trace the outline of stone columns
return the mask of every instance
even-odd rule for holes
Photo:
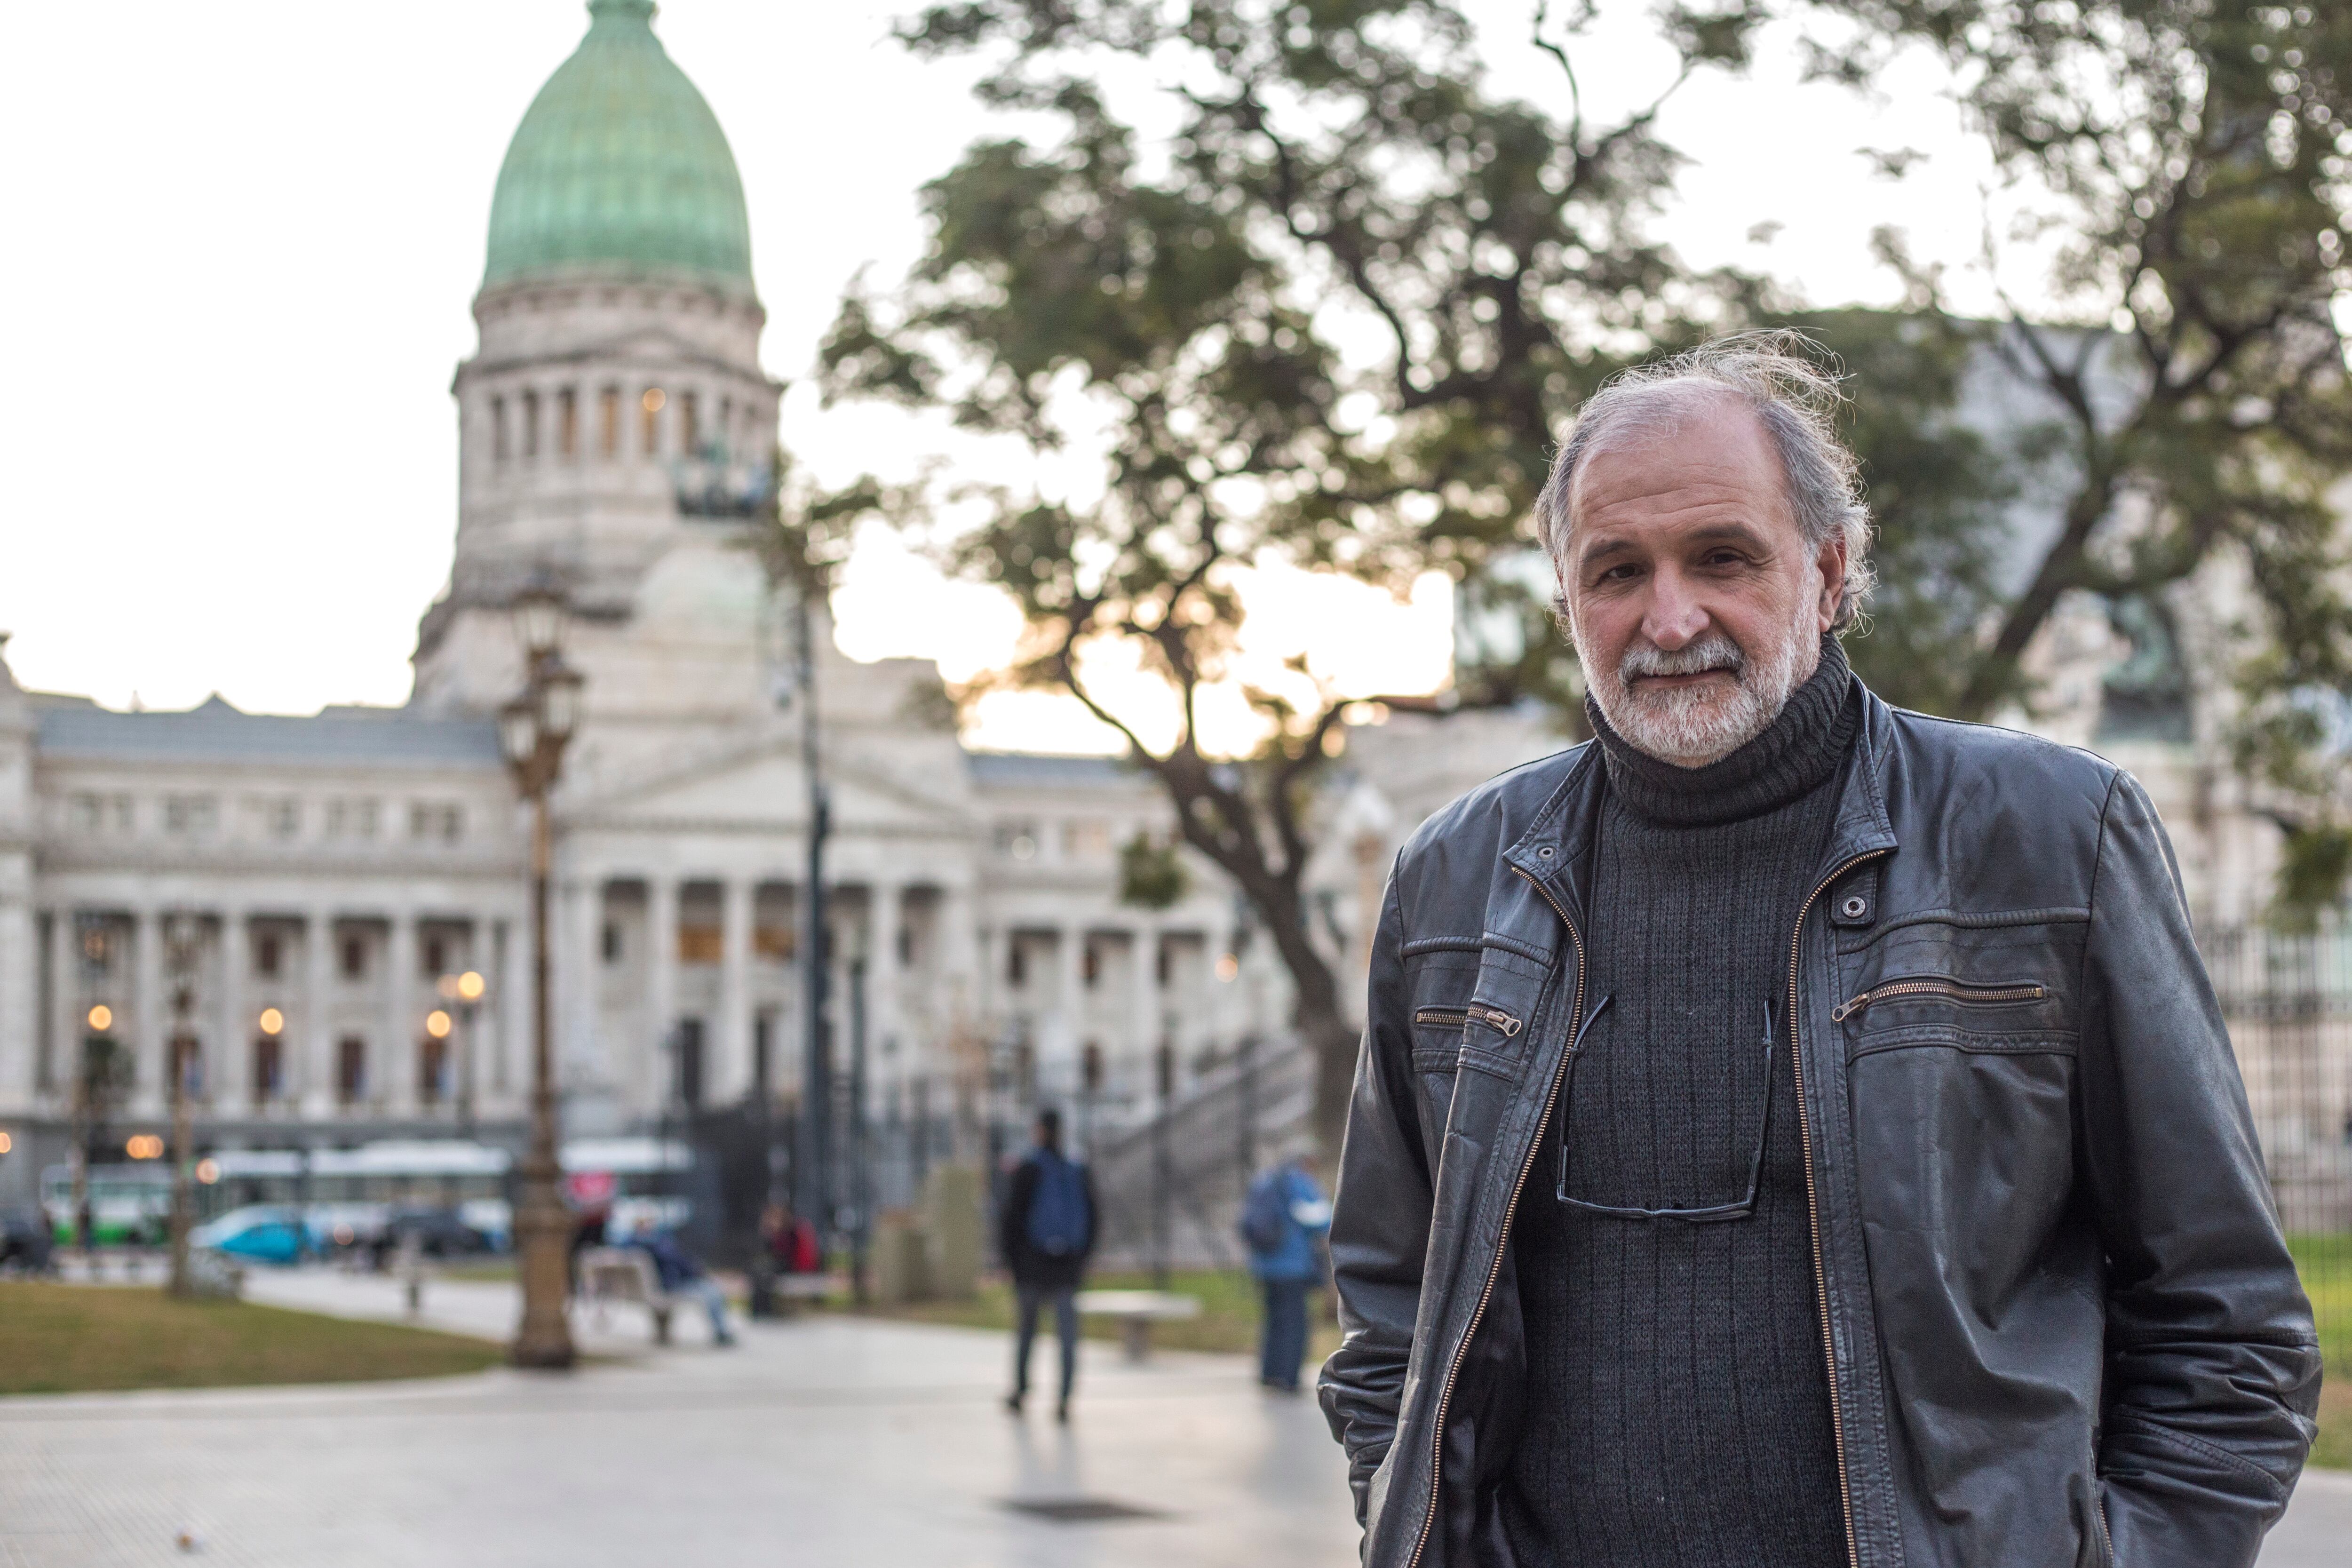
[[[51,911],[50,925],[47,1076],[43,1086],[50,1095],[70,1099],[84,1030],[79,990],[80,935],[74,910],[61,905]]]
[[[646,1053],[639,1086],[642,1108],[653,1111],[666,1103],[669,1092],[670,1041],[677,1022],[678,884],[665,878],[654,878],[647,883],[647,934],[646,1015],[642,1030]]]
[[[34,1106],[37,1086],[36,1043],[40,1024],[37,979],[39,961],[29,876],[19,880],[11,873],[11,885],[0,889],[0,974],[9,978],[0,984],[0,1108],[29,1110]]]
[[[721,948],[719,1003],[713,1057],[705,1062],[705,1091],[708,1103],[725,1104],[739,1097],[750,1086],[751,1044],[750,965],[752,933],[754,883],[746,878],[729,878],[721,884]]]
[[[1159,980],[1161,934],[1156,926],[1138,925],[1131,934],[1132,976],[1131,1058],[1148,1078],[1162,1026],[1163,1001]]]
[[[869,1064],[879,1064],[887,1054],[886,1044],[897,1038],[900,1030],[900,975],[898,937],[903,913],[903,892],[898,885],[875,885],[869,889],[866,989]],[[878,1082],[880,1075],[869,1066],[872,1081]],[[904,1070],[899,1058],[889,1056],[899,1070]]]
[[[374,1096],[394,1115],[412,1115],[416,1110],[422,1018],[413,1016],[417,961],[415,920],[408,910],[395,910],[390,916],[386,952],[386,981],[384,992],[384,1047],[380,1056],[383,1075]]]
[[[316,1119],[329,1114],[336,1100],[336,1051],[331,1005],[334,955],[334,921],[326,909],[312,909],[306,917],[303,943],[305,973],[299,1017],[289,1025],[287,1045],[289,1056],[297,1030],[307,1047],[299,1062],[288,1060],[286,1066],[306,1117]]]
[[[252,1077],[249,1057],[256,1024],[247,1015],[246,983],[250,972],[248,916],[242,910],[229,909],[221,912],[219,946],[221,978],[215,1047],[205,1056],[205,1090],[211,1104],[222,1113],[242,1113],[249,1102]]]
[[[601,877],[586,876],[564,884],[554,936],[558,945],[554,979],[558,1048],[556,1068],[559,1096],[588,1088],[590,1079],[602,1079],[598,1047],[602,976],[603,882]]]
[[[158,1115],[166,1104],[170,1072],[166,1045],[168,1005],[163,990],[161,921],[156,908],[142,905],[134,910],[132,1028],[127,1032],[134,1044],[135,1073],[130,1110],[135,1115]]]
[[[1055,1043],[1059,1053],[1073,1064],[1077,1060],[1084,1025],[1084,990],[1082,960],[1086,933],[1082,927],[1064,924],[1056,932],[1056,983],[1060,1040]]]
[[[992,930],[981,922],[978,898],[952,889],[942,896],[940,918],[951,942],[961,935],[965,939],[963,973],[969,991],[969,1015],[966,1021],[977,1036],[992,1032],[997,1006],[997,978],[1003,960]]]

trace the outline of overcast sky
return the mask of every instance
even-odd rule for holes
[[[151,707],[187,707],[216,690],[247,710],[306,712],[330,701],[404,701],[417,616],[445,581],[455,524],[456,431],[447,384],[475,338],[469,310],[499,162],[529,100],[585,28],[580,0],[405,0],[401,4],[131,2],[11,5],[0,70],[1,297],[8,301],[6,374],[0,381],[0,631],[23,684]],[[992,122],[968,97],[969,64],[919,65],[886,37],[899,5],[866,0],[674,0],[656,26],[729,132],[747,190],[771,372],[801,382],[845,282],[863,266],[887,284],[918,251],[914,191]],[[1747,80],[1700,78],[1673,101],[1661,124],[1694,162],[1665,231],[1690,260],[1769,267],[1818,305],[1894,298],[1866,248],[1874,224],[1903,224],[1923,254],[1952,262],[1962,304],[1985,299],[1965,268],[1978,246],[1983,164],[1925,66],[1883,83],[1879,102],[1795,83],[1794,48],[1778,34]],[[1012,617],[986,589],[944,584],[906,552],[870,539],[837,602],[846,652],[933,656],[959,678],[1004,657]],[[1408,607],[1295,584],[1268,592],[1260,657],[1312,643],[1324,667],[1359,690],[1424,689],[1444,678],[1447,595],[1433,583]],[[803,386],[788,397],[785,439],[830,475],[904,470],[950,443],[938,426],[877,411],[820,411]],[[1661,61],[1640,4],[1608,5],[1606,30],[1584,47],[1587,92],[1629,98],[1652,89]],[[1558,94],[1553,68],[1522,42],[1529,4],[1474,3],[1499,80],[1526,94]],[[974,739],[992,745],[1099,746],[1086,723],[1034,700],[992,707]],[[1861,146],[1915,147],[1929,156],[1901,185],[1874,177]]]

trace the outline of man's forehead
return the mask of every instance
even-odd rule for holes
[[[1612,525],[1648,531],[1662,526],[1678,531],[1745,516],[1760,524],[1792,523],[1777,452],[1759,417],[1738,401],[1712,398],[1707,406],[1676,409],[1675,417],[1610,434],[1578,466],[1569,507],[1576,535],[1610,531]]]

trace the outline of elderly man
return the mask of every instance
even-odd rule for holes
[[[1748,336],[1624,375],[1588,402],[1538,503],[1563,618],[1586,673],[1592,742],[1499,777],[1431,818],[1399,858],[1381,913],[1330,1241],[1346,1342],[1323,1372],[1321,1400],[1348,1453],[1372,1568],[2222,1568],[2251,1563],[2305,1461],[2320,1375],[2312,1316],[2279,1231],[2231,1049],[2194,946],[2168,839],[2140,786],[2097,758],[2021,735],[1891,710],[1853,675],[1838,644],[1870,582],[1855,463],[1832,433],[1837,389],[1781,339]]]

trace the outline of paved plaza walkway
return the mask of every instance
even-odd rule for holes
[[[652,1352],[642,1315],[616,1309],[603,1326],[582,1322],[585,1348],[614,1358],[561,1379],[509,1373],[394,1384],[0,1400],[0,1568],[110,1568],[202,1562],[226,1568],[704,1568],[864,1564],[930,1568],[1347,1568],[1356,1558],[1340,1459],[1311,1403],[1261,1394],[1244,1358],[1170,1354],[1130,1367],[1109,1346],[1087,1345],[1077,1419],[1065,1430],[1040,1411],[1016,1421],[1000,1409],[1005,1348],[997,1335],[818,1316],[746,1327],[741,1349],[719,1351],[682,1315],[677,1347]],[[2262,1568],[2336,1568],[2352,1531],[2352,1477],[2311,1477]],[[398,1287],[386,1280],[320,1271],[257,1277],[255,1298],[355,1316],[398,1318]],[[459,1331],[502,1336],[514,1316],[509,1287],[442,1282],[428,1289],[425,1321]],[[1117,1516],[1059,1521],[1019,1506]],[[196,1557],[174,1544],[183,1530],[197,1537]]]

